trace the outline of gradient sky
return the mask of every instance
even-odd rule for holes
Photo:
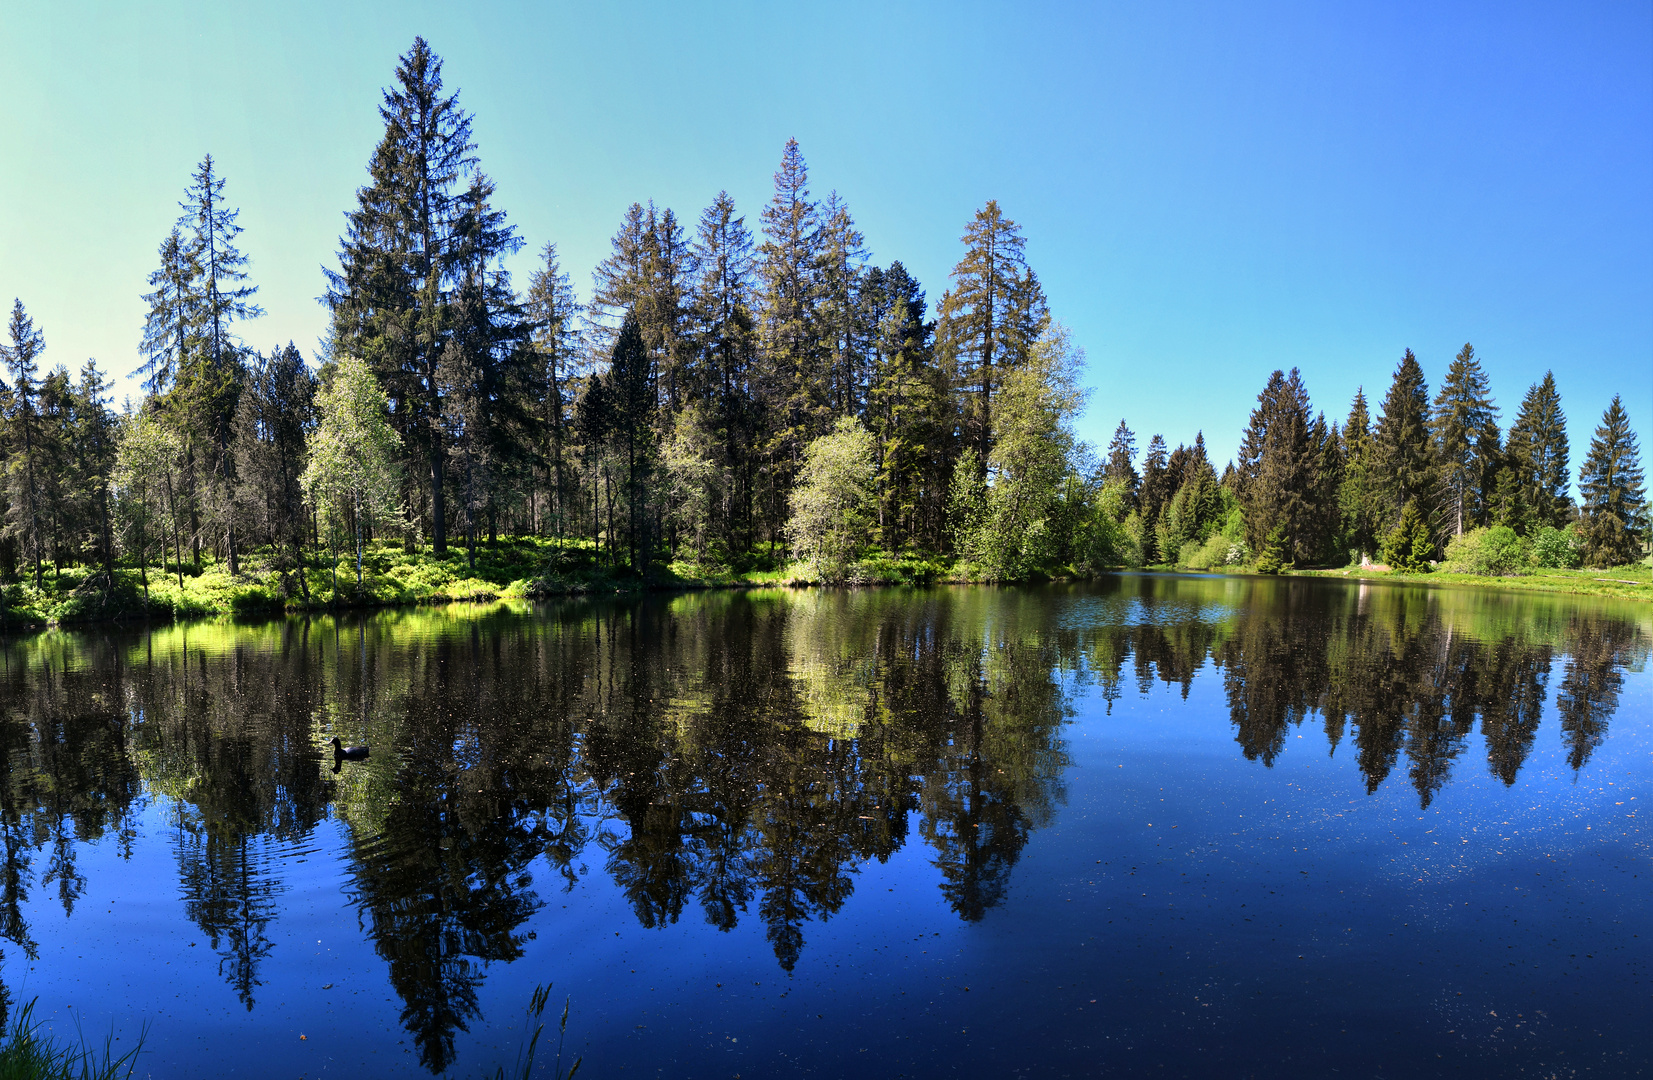
[[[1646,453],[1653,424],[1653,3],[1441,3],[613,5],[330,3],[264,5],[13,3],[0,8],[0,299],[21,298],[47,337],[47,362],[76,368],[90,355],[118,376],[132,372],[145,310],[140,295],[193,167],[209,151],[218,162],[267,315],[241,330],[261,350],[291,339],[312,353],[327,317],[315,300],[381,125],[375,109],[399,54],[421,33],[445,61],[445,79],[473,114],[482,165],[528,248],[513,265],[524,285],[534,249],[555,240],[583,296],[628,203],[652,198],[691,223],[721,188],[731,192],[754,231],[786,138],[799,139],[817,197],[839,190],[880,263],[900,258],[939,299],[971,213],[992,197],[1020,224],[1054,310],[1088,352],[1093,395],[1080,434],[1102,444],[1123,416],[1145,444],[1158,431],[1174,446],[1203,428],[1220,469],[1271,369],[1300,366],[1316,407],[1341,420],[1358,384],[1380,399],[1403,349],[1415,349],[1433,388],[1464,341],[1474,342],[1508,423],[1527,387],[1553,367],[1569,417],[1575,469],[1611,395],[1622,393]]]

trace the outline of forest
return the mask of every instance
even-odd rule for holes
[[[1019,226],[989,199],[965,226],[959,258],[935,303],[898,259],[879,266],[840,196],[815,197],[801,147],[789,140],[754,227],[724,192],[691,223],[651,201],[630,206],[583,300],[549,240],[524,284],[503,268],[527,244],[497,205],[457,92],[445,90],[440,57],[417,38],[382,96],[383,129],[324,285],[331,324],[319,355],[307,359],[293,343],[261,353],[244,339],[262,309],[227,182],[210,155],[196,167],[143,295],[149,310],[138,345],[144,397],[116,411],[105,371],[44,366],[45,334],[16,299],[0,349],[4,520],[0,559],[8,610],[54,595],[64,618],[183,606],[187,578],[216,575],[231,606],[296,607],[455,592],[454,580],[505,564],[525,592],[749,578],[804,581],[1029,580],[1148,565],[1263,572],[1363,564],[1421,573],[1435,566],[1484,574],[1641,562],[1650,535],[1639,447],[1621,399],[1608,403],[1574,477],[1566,418],[1553,375],[1530,387],[1506,429],[1481,362],[1466,343],[1432,397],[1418,358],[1405,351],[1380,402],[1358,393],[1341,420],[1314,406],[1298,370],[1269,374],[1234,459],[1218,471],[1201,435],[1174,450],[1156,433],[1142,451],[1124,419],[1104,449],[1080,442],[1072,424],[1087,403],[1085,355],[1051,311]]]

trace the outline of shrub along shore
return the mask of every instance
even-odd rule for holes
[[[313,563],[303,573],[262,564],[256,555],[242,560],[242,573],[232,576],[223,562],[204,558],[202,566],[169,564],[164,575],[157,569],[116,568],[112,586],[100,571],[72,567],[46,576],[40,589],[27,579],[0,587],[0,628],[9,631],[105,622],[126,622],[445,603],[716,588],[805,587],[821,584],[809,565],[755,555],[742,566],[702,566],[678,560],[643,575],[599,561],[589,545],[521,537],[478,546],[474,563],[459,549],[441,559],[424,550],[409,553],[395,542],[374,543],[365,548],[359,585],[353,556]],[[1428,574],[1359,567],[1287,571],[1305,576],[1479,586],[1653,600],[1653,568],[1644,563],[1603,570],[1534,568],[1520,574],[1463,572],[1446,563]],[[971,567],[940,556],[873,551],[851,565],[843,583],[854,586],[970,584],[989,580]],[[1248,576],[1256,571],[1249,565],[1215,567],[1162,565],[1144,568],[1161,572],[1223,573]],[[1073,580],[1096,575],[1072,571],[1027,580]]]

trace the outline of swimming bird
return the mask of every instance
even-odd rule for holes
[[[339,738],[335,737],[331,739],[335,760],[364,760],[370,756],[370,749],[367,745],[355,746],[344,746]]]

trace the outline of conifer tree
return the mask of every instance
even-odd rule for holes
[[[1491,399],[1488,379],[1468,342],[1453,361],[1435,399],[1432,420],[1432,436],[1443,478],[1453,530],[1458,535],[1484,519],[1500,453],[1496,406]]]
[[[1644,473],[1640,462],[1638,441],[1619,396],[1615,395],[1594,433],[1588,453],[1579,473],[1580,519],[1587,564],[1604,567],[1637,561],[1641,556],[1648,525]]]
[[[873,381],[869,390],[866,411],[875,442],[875,459],[878,477],[878,525],[883,546],[894,550],[915,539],[938,550],[944,546],[945,494],[951,474],[954,424],[948,387],[933,362],[931,339],[933,324],[925,320],[926,298],[921,286],[898,261],[885,270],[875,267],[867,276],[863,298],[864,317],[876,328],[872,339]]]
[[[869,329],[861,323],[862,305],[860,300],[866,255],[862,237],[841,197],[833,190],[820,208],[819,322],[826,354],[827,397],[832,411],[839,416],[862,415],[867,381],[867,340]]]
[[[1277,526],[1284,530],[1285,556],[1287,562],[1308,562],[1316,556],[1320,538],[1314,517],[1314,499],[1317,491],[1319,455],[1311,436],[1308,395],[1296,368],[1289,375],[1276,369],[1262,391],[1243,436],[1237,466],[1240,502],[1244,510],[1248,545],[1260,553]]]
[[[1104,468],[1104,476],[1109,481],[1116,481],[1123,484],[1128,506],[1133,507],[1137,504],[1140,482],[1134,463],[1136,450],[1135,436],[1122,418],[1109,445],[1109,452]]]
[[[395,86],[384,91],[380,114],[386,129],[369,162],[369,183],[359,190],[339,252],[340,270],[329,273],[327,300],[333,312],[335,351],[367,360],[392,404],[391,415],[406,453],[419,455],[427,485],[433,551],[442,556],[447,548],[446,463],[439,366],[451,332],[448,315],[449,290],[464,272],[460,206],[467,190],[463,183],[477,165],[471,134],[472,119],[459,105],[458,94],[443,94],[442,63],[423,38],[417,38],[395,67]]]
[[[75,518],[79,522],[83,543],[91,546],[103,570],[105,583],[112,586],[115,554],[110,489],[116,454],[117,432],[115,418],[108,408],[108,385],[95,360],[87,359],[72,397],[74,416],[71,443],[75,457],[76,478],[73,488],[78,505]]]
[[[1375,479],[1372,473],[1373,453],[1368,407],[1363,388],[1358,388],[1342,432],[1344,463],[1344,473],[1338,496],[1344,537],[1351,546],[1368,554],[1375,553],[1378,539],[1374,523]]]
[[[542,402],[540,423],[545,436],[544,457],[548,496],[558,538],[562,538],[565,521],[565,505],[571,494],[566,459],[568,408],[572,381],[581,375],[582,341],[578,321],[581,311],[568,274],[562,270],[555,243],[547,243],[541,251],[541,265],[532,274],[524,308],[534,327],[532,342],[540,367]]]
[[[1412,503],[1425,521],[1432,521],[1440,498],[1439,466],[1429,430],[1430,407],[1427,384],[1413,352],[1407,348],[1394,376],[1372,436],[1371,474],[1380,512],[1373,522],[1376,531],[1384,535],[1395,525],[1405,504]]]
[[[219,520],[231,575],[239,571],[234,515],[234,461],[230,446],[233,419],[244,373],[241,348],[231,329],[233,322],[262,316],[263,309],[251,300],[257,287],[246,284],[248,260],[235,243],[242,230],[237,221],[239,210],[229,206],[224,199],[225,178],[216,174],[209,154],[198,167],[180,205],[184,212],[177,224],[190,230],[190,248],[198,274],[191,304],[198,327],[199,347],[182,354],[167,401],[168,411],[191,451],[197,448],[210,451],[210,473],[213,478],[212,505]]]
[[[193,341],[199,330],[200,298],[197,287],[201,269],[194,246],[186,242],[178,227],[174,226],[159,248],[160,266],[146,279],[154,290],[142,296],[149,308],[140,350],[146,359],[136,372],[144,376],[143,387],[148,393],[161,394],[169,390],[194,348]]]
[[[47,540],[43,518],[42,424],[39,414],[38,358],[45,348],[44,337],[17,298],[7,325],[8,342],[0,345],[0,358],[12,378],[6,419],[11,432],[8,460],[5,464],[10,510],[5,526],[6,532],[20,540],[25,558],[33,563],[36,588],[43,586],[42,561]]]
[[[818,208],[809,196],[807,167],[795,139],[788,139],[774,182],[774,195],[761,214],[764,238],[759,250],[762,285],[761,331],[768,392],[775,413],[772,457],[784,466],[777,478],[784,488],[801,462],[804,445],[826,430],[830,413],[824,336],[820,322],[822,232]]]
[[[1162,435],[1156,433],[1151,439],[1144,459],[1139,498],[1141,518],[1149,548],[1154,549],[1153,538],[1161,513],[1173,494],[1168,474],[1168,463],[1166,443]],[[1166,553],[1156,549],[1142,551],[1144,562],[1161,562],[1175,558],[1176,553]]]
[[[965,418],[967,439],[975,445],[984,463],[989,458],[993,441],[991,411],[993,394],[1002,372],[1024,364],[1050,319],[1041,285],[1025,259],[1025,241],[1017,224],[1003,215],[996,201],[990,200],[977,213],[961,239],[966,252],[952,272],[953,285],[938,303],[937,347],[945,362],[956,370],[957,383],[966,396]]]
[[[1571,501],[1569,494],[1569,446],[1565,419],[1553,373],[1547,371],[1543,379],[1529,388],[1509,431],[1506,450],[1509,463],[1514,470],[1519,497],[1532,514],[1536,525],[1563,526],[1570,515]]]
[[[753,239],[728,192],[721,192],[700,217],[693,255],[699,273],[693,284],[690,301],[699,362],[702,366],[701,391],[708,408],[708,423],[720,443],[722,467],[729,473],[721,531],[726,542],[734,545],[738,534],[743,548],[751,544],[754,454],[753,443],[759,428],[753,378],[757,350]]]

